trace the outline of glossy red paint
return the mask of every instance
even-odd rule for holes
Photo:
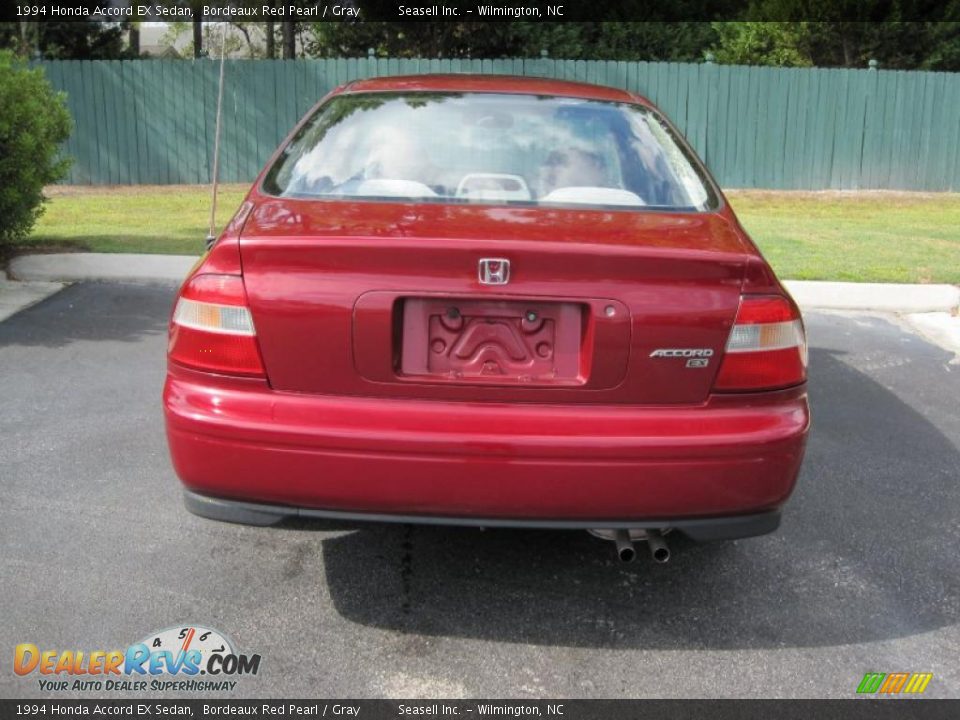
[[[722,350],[737,311],[749,249],[723,214],[635,213],[618,211],[273,199],[254,193],[256,207],[245,224],[241,242],[245,282],[271,386],[283,391],[473,401],[607,403],[687,403],[707,400],[717,367],[692,373],[681,364],[652,360],[649,353],[661,347],[701,347]],[[579,388],[502,388],[443,383],[416,386],[397,378],[389,352],[397,302],[416,297],[573,301],[587,305],[585,331],[594,337],[593,353],[603,371]],[[479,284],[476,269],[479,257],[508,256],[514,265],[508,293]],[[623,381],[611,385],[613,374]]]
[[[579,82],[541,78],[500,75],[438,74],[380,77],[357,80],[338,90],[343,93],[415,92],[461,92],[519,94],[565,97],[617,102],[634,102],[648,106],[653,106],[646,98],[620,89]]]
[[[632,520],[742,515],[781,507],[794,487],[810,422],[804,383],[777,391],[726,394],[713,391],[719,361],[692,368],[681,358],[651,357],[658,348],[700,348],[721,359],[744,293],[788,296],[728,206],[701,213],[398,202],[278,199],[262,193],[258,179],[240,211],[195,273],[242,274],[267,379],[233,377],[191,370],[171,359],[163,398],[173,465],[187,488],[203,495],[277,505],[368,513],[475,518]],[[647,104],[620,90],[558,81],[480,76],[418,76],[359,81],[337,92],[462,91],[558,95]],[[485,374],[481,365],[431,364],[427,347],[435,340],[456,342],[460,326],[429,324],[453,307],[466,318],[490,313],[510,327],[480,329],[513,353],[503,376]],[[475,268],[481,257],[510,258],[513,267],[509,286],[482,286]],[[529,309],[554,323],[528,345],[521,316]],[[559,349],[556,361],[533,357],[544,342]]]
[[[715,396],[703,405],[676,407],[637,407],[435,402],[277,392],[264,382],[215,378],[171,365],[165,395],[169,440],[176,470],[187,487],[205,495],[305,507],[385,513],[543,519],[632,519],[740,514],[778,507],[790,494],[800,465],[809,418],[803,389],[738,398]]]

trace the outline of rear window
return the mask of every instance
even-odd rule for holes
[[[565,98],[499,94],[389,93],[336,96],[322,106],[300,129],[265,176],[263,190],[273,195],[306,198],[390,199],[495,204],[615,206],[633,209],[707,210],[716,206],[718,200],[703,172],[666,123],[654,112],[638,105]]]

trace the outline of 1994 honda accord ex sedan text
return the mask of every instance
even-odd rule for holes
[[[416,522],[589,529],[617,541],[624,558],[632,557],[631,539],[646,538],[659,561],[670,555],[661,535],[675,529],[696,540],[737,538],[774,531],[800,468],[809,422],[806,388],[806,342],[800,313],[688,146],[649,101],[622,90],[551,80],[465,75],[381,78],[354,82],[331,93],[308,114],[272,159],[223,233],[183,284],[171,319],[165,407],[169,445],[191,511],[207,517],[265,525],[293,515]]]

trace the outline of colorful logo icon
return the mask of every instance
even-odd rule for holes
[[[859,694],[879,694],[883,695],[904,694],[919,694],[924,692],[932,679],[933,673],[913,673],[903,672],[887,673],[869,672],[864,675],[856,691]]]

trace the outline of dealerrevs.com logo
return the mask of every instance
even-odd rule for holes
[[[14,673],[24,677],[35,677],[42,691],[118,691],[122,692],[171,691],[221,692],[234,690],[242,676],[255,676],[260,669],[261,655],[237,653],[229,639],[217,630],[196,625],[186,625],[168,628],[152,634],[122,650],[69,650],[43,649],[30,642],[16,645],[14,657]]]

